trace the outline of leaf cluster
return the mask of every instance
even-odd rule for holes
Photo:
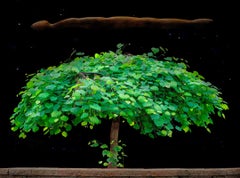
[[[119,140],[117,145],[114,146],[112,151],[110,150],[108,145],[107,144],[99,143],[99,141],[95,140],[93,140],[88,143],[91,147],[98,147],[102,149],[102,157],[107,159],[106,160],[106,161],[101,160],[97,162],[100,163],[98,164],[105,166],[103,167],[108,167],[110,164],[113,167],[124,167],[124,162],[123,164],[124,158],[128,156],[124,153],[123,149],[126,145]]]
[[[115,53],[112,51],[97,53],[93,56],[82,55],[69,62],[63,63],[58,66],[52,66],[46,69],[42,69],[34,74],[28,76],[26,83],[19,95],[22,98],[10,119],[13,131],[20,131],[20,137],[25,138],[28,132],[36,132],[40,129],[46,134],[54,135],[61,134],[66,137],[73,127],[79,125],[93,129],[95,125],[101,124],[102,119],[106,119],[111,120],[120,117],[133,128],[152,138],[156,136],[172,136],[174,130],[182,131],[186,132],[191,131],[191,126],[194,125],[206,128],[210,133],[209,124],[213,124],[212,116],[216,114],[220,117],[225,117],[223,111],[228,109],[228,106],[221,96],[221,93],[217,87],[208,82],[196,71],[192,72],[188,71],[188,67],[184,61],[175,57],[166,56],[167,49],[161,48],[152,48],[150,52],[138,55],[124,54],[121,49],[121,44]]]

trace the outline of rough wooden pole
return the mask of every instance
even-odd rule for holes
[[[110,133],[110,152],[114,153],[112,154],[118,154],[114,151],[114,147],[118,145],[119,128],[120,126],[120,118],[118,117],[117,119],[113,119],[112,121]],[[116,166],[114,166],[110,163],[108,167],[109,168],[113,168],[115,167],[116,169]]]

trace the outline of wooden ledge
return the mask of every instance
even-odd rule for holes
[[[232,178],[240,178],[240,168],[168,168],[152,169],[130,168],[59,168],[37,167],[16,167],[14,168],[0,168],[0,178],[8,178],[33,177],[37,178],[46,177],[59,177],[63,178],[69,177],[67,178],[76,177],[98,177],[96,178],[105,177],[123,178],[125,177],[129,178],[133,177],[142,178],[151,178],[158,177],[156,178],[164,177],[177,178],[184,177],[188,178],[195,177],[207,178],[211,177]]]

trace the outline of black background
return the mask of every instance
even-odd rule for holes
[[[66,139],[59,136],[45,136],[40,133],[36,134],[31,134],[24,140],[18,138],[17,133],[11,132],[9,118],[20,99],[15,96],[25,84],[25,73],[32,73],[41,68],[56,65],[68,58],[74,48],[89,54],[106,50],[115,50],[116,44],[120,42],[131,45],[126,47],[126,51],[132,53],[147,52],[152,46],[161,46],[169,48],[170,54],[187,59],[191,67],[190,69],[199,71],[206,79],[221,89],[223,98],[228,102],[230,110],[226,112],[226,120],[214,117],[214,125],[210,126],[212,133],[210,134],[203,129],[193,127],[191,133],[174,133],[172,138],[158,138],[153,140],[124,125],[120,129],[120,137],[127,145],[125,152],[128,156],[125,160],[124,165],[129,168],[138,167],[152,168],[171,167],[235,167],[240,166],[239,142],[240,138],[239,103],[240,99],[238,79],[238,30],[237,5],[230,1],[223,2],[193,1],[156,1],[152,0],[144,1],[85,1],[69,0],[63,1],[31,0],[10,0],[1,6],[1,62],[0,123],[0,167],[38,166],[65,167],[99,167],[97,161],[102,158],[100,151],[87,146],[88,139],[98,138],[108,142],[110,124],[105,123],[92,132],[81,128],[74,128]],[[86,17],[88,16],[126,16],[168,18],[185,18],[189,19],[202,18],[211,18],[215,21],[210,27],[194,30],[190,29],[166,31],[145,30],[133,31],[128,30],[107,32],[78,31],[72,32],[35,32],[29,26],[36,21],[45,19],[52,23],[68,17]]]

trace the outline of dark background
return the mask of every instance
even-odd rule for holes
[[[125,152],[128,156],[125,160],[125,168],[141,167],[150,168],[173,167],[240,167],[240,147],[239,143],[240,137],[240,123],[238,114],[240,109],[239,101],[240,97],[238,79],[239,74],[237,49],[238,33],[237,5],[230,1],[223,2],[193,1],[156,1],[152,0],[144,1],[95,1],[91,0],[87,1],[68,0],[64,1],[48,0],[8,0],[1,8],[1,60],[0,125],[0,167],[40,166],[61,167],[99,167],[97,162],[101,157],[100,150],[96,150],[87,146],[88,139],[99,138],[108,143],[110,123],[105,123],[92,132],[81,128],[74,128],[66,139],[59,136],[46,136],[41,133],[31,134],[24,140],[18,138],[17,133],[13,133],[10,128],[9,118],[20,99],[15,96],[25,84],[25,73],[32,73],[41,68],[56,65],[68,58],[74,48],[87,54],[108,50],[115,50],[116,44],[120,42],[130,45],[125,48],[126,52],[135,53],[147,52],[152,47],[164,46],[168,48],[171,55],[182,57],[188,60],[192,70],[196,70],[209,81],[221,89],[223,98],[228,102],[230,110],[226,112],[226,120],[220,118],[214,118],[214,125],[210,126],[212,133],[210,134],[203,129],[192,127],[192,132],[187,134],[175,132],[172,138],[158,138],[153,140],[124,125],[120,129],[120,137],[127,146]],[[185,18],[189,19],[202,18],[212,18],[214,21],[212,25],[202,29],[181,29],[167,31],[145,30],[132,31],[130,30],[105,32],[101,31],[96,32],[79,30],[73,32],[65,31],[37,32],[31,29],[30,25],[36,21],[45,19],[52,23],[68,17],[86,17],[89,16],[126,16],[168,18]]]

